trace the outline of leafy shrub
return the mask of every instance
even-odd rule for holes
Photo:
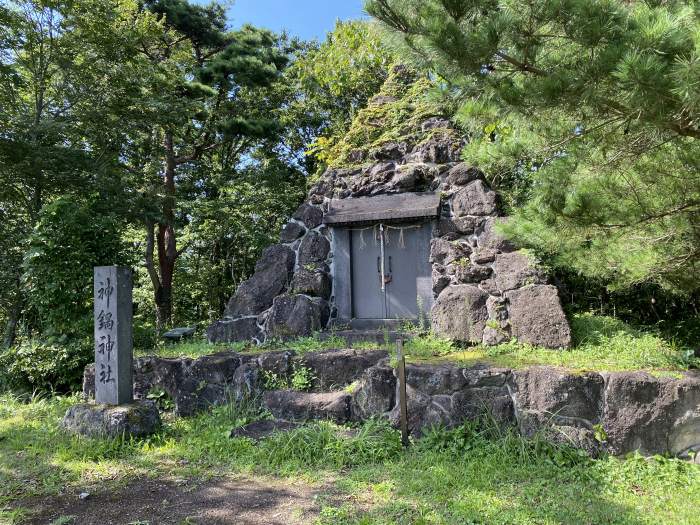
[[[161,388],[153,387],[149,392],[146,397],[148,400],[153,400],[161,411],[172,411],[175,407],[175,403],[165,390]]]
[[[121,238],[121,224],[115,215],[101,213],[97,206],[83,203],[65,197],[56,200],[42,209],[39,221],[30,239],[30,246],[24,261],[24,281],[27,287],[28,301],[39,315],[41,333],[51,335],[63,334],[83,336],[91,332],[92,318],[93,267],[102,265],[127,264],[126,247]]]
[[[288,379],[284,376],[282,376],[272,371],[266,370],[262,370],[262,377],[263,385],[266,390],[280,390],[288,388]]]
[[[308,368],[302,365],[295,365],[293,367],[293,371],[290,380],[290,386],[293,390],[304,391],[310,390],[313,384],[315,378],[312,371]]]
[[[290,389],[300,391],[306,391],[311,389],[315,377],[310,368],[294,363],[291,375],[281,375],[268,370],[262,370],[262,376],[265,389],[270,390],[275,390]]]
[[[92,342],[88,339],[80,340],[76,339],[72,340],[64,337],[42,340],[38,339],[23,341],[17,345],[0,353],[0,385],[15,391],[31,392],[36,391],[59,392],[75,391],[81,387],[83,372],[86,365],[92,361],[93,353]]]

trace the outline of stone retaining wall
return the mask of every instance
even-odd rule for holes
[[[551,367],[534,367],[524,370],[479,366],[468,368],[450,364],[434,365],[408,364],[407,369],[407,387],[410,432],[417,437],[430,425],[456,426],[466,420],[478,417],[486,412],[504,425],[513,425],[526,437],[542,432],[551,440],[573,444],[593,455],[606,451],[618,455],[638,450],[644,454],[669,454],[683,456],[700,449],[700,375],[687,373],[683,378],[655,377],[643,372],[575,373]],[[386,351],[360,351],[349,349],[297,355],[290,351],[267,353],[253,356],[227,352],[195,359],[166,359],[149,357],[135,360],[134,390],[136,399],[144,399],[153,388],[164,389],[175,403],[177,414],[186,415],[245,396],[259,396],[276,417],[288,420],[329,419],[342,423],[383,416],[398,426],[397,381]],[[264,372],[287,378],[299,367],[305,367],[314,378],[312,392],[285,390],[265,391]],[[94,367],[85,370],[84,393],[89,396],[94,393]]]

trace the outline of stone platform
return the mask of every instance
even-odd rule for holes
[[[144,437],[152,434],[162,425],[158,409],[154,402],[147,400],[139,400],[131,404],[114,406],[90,403],[79,404],[69,408],[61,423],[62,427],[67,431],[74,434],[97,438]]]
[[[577,373],[553,367],[533,367],[523,370],[499,368],[485,364],[467,368],[453,364],[408,364],[406,370],[410,433],[417,437],[432,424],[453,427],[487,413],[501,424],[514,427],[524,436],[543,435],[549,439],[582,448],[592,455],[607,452],[618,455],[636,451],[646,455],[663,454],[688,457],[700,449],[700,374],[687,373],[680,377],[656,377],[644,372],[593,372]],[[134,371],[134,396],[143,399],[154,388],[164,390],[173,399],[176,413],[187,416],[214,405],[228,403],[232,398],[259,397],[276,418],[292,421],[327,419],[340,423],[357,422],[373,417],[385,418],[398,426],[397,380],[386,350],[339,349],[298,355],[290,350],[249,355],[227,352],[195,359],[168,359],[149,357],[136,360]],[[310,391],[266,390],[264,377],[272,373],[280,378],[291,377],[302,366],[313,379]],[[94,368],[88,367],[85,372],[84,391],[89,396],[94,390]]]

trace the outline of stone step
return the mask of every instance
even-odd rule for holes
[[[264,404],[276,418],[289,421],[328,420],[338,423],[345,423],[351,420],[351,394],[344,391],[313,393],[290,390],[276,390],[264,392]]]
[[[349,349],[330,350],[318,352],[311,352],[292,358],[293,365],[300,364],[311,372],[313,378],[312,382],[314,391],[331,391],[340,389],[359,379],[365,371],[390,355],[386,350],[364,350],[351,348]]]
[[[394,344],[398,338],[406,340],[413,338],[415,334],[408,332],[397,330],[389,330],[369,329],[365,330],[359,329],[353,329],[349,330],[336,330],[321,332],[318,337],[322,340],[327,340],[333,337],[337,337],[341,338],[350,346],[357,345],[363,343],[372,343],[380,345],[389,344]]]

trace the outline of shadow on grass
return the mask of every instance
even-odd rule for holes
[[[617,524],[678,523],[684,521],[660,520],[652,515],[640,513],[640,505],[618,501],[611,493],[609,483],[592,468],[557,469],[542,465],[516,466],[506,461],[499,465],[489,462],[489,458],[467,458],[409,454],[404,461],[384,466],[380,469],[367,469],[350,474],[355,480],[354,493],[361,487],[372,494],[376,486],[392,486],[391,494],[362,512],[347,506],[322,509],[322,524],[334,525],[364,523],[380,524],[399,523],[531,524],[538,523],[577,524]]]
[[[617,335],[624,335],[635,337],[640,335],[639,331],[622,321],[611,317],[584,314],[574,316],[571,320],[572,342],[574,348],[584,345],[600,345],[605,343],[609,339]]]

